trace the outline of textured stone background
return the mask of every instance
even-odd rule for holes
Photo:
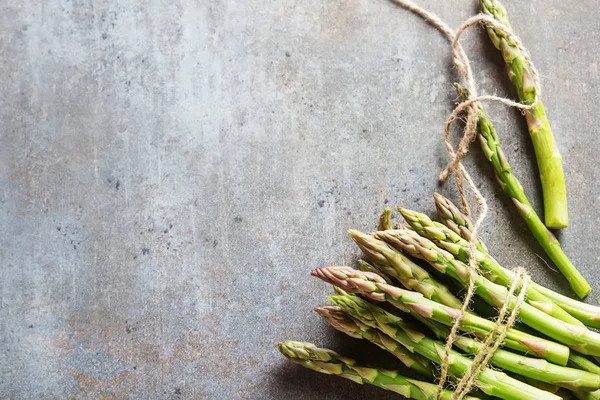
[[[0,359],[0,397],[8,399],[284,399],[384,399],[390,394],[288,365],[273,346],[283,339],[310,340],[385,366],[390,357],[332,332],[312,311],[331,291],[307,273],[319,265],[353,263],[358,253],[345,233],[349,227],[370,230],[385,203],[434,212],[431,194],[436,190],[457,199],[452,183],[439,188],[435,177],[446,161],[441,128],[455,101],[448,46],[442,37],[420,19],[385,0],[301,1],[287,0],[209,1],[5,0],[0,2]],[[594,1],[537,0],[526,2],[506,1],[514,25],[528,46],[543,76],[544,98],[565,163],[570,204],[571,227],[560,235],[567,253],[597,289],[598,235],[593,229],[600,215],[597,122],[600,26]],[[482,234],[495,256],[508,267],[526,266],[539,281],[569,293],[561,276],[548,270],[537,254],[542,252],[497,186],[478,148],[467,161],[492,208]],[[540,186],[529,140],[520,113],[496,105],[488,107],[513,166],[539,210]],[[479,29],[465,35],[465,46],[472,57],[481,92],[513,95],[499,56]],[[456,26],[477,10],[476,2],[422,1],[425,5]],[[595,290],[588,300],[598,303],[600,290]]]

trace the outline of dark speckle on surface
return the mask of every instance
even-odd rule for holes
[[[455,103],[449,43],[421,19],[386,0],[352,0],[325,7],[321,1],[250,0],[228,4],[215,0],[174,2],[25,0],[2,2],[0,90],[0,268],[2,299],[0,310],[0,399],[75,399],[380,400],[394,397],[380,389],[317,373],[287,363],[274,346],[285,339],[311,341],[384,368],[396,364],[375,346],[340,335],[314,314],[313,307],[326,304],[332,289],[308,274],[318,265],[351,264],[361,255],[346,231],[351,228],[373,232],[383,206],[412,208],[434,216],[433,191],[458,199],[452,176],[442,185],[437,177],[449,160],[442,141],[443,124]],[[543,99],[565,166],[571,224],[559,237],[563,247],[594,288],[587,302],[600,302],[595,222],[600,220],[600,196],[596,107],[600,100],[600,73],[599,26],[593,0],[505,2],[512,24],[528,48],[542,77]],[[571,295],[562,278],[535,255],[543,253],[501,189],[476,142],[463,161],[488,201],[489,214],[480,231],[492,254],[505,268],[527,267],[534,280]],[[513,169],[539,213],[543,210],[538,174],[531,142],[519,111],[485,103]],[[481,31],[463,36],[481,94],[514,95],[500,56]],[[417,1],[455,27],[476,11],[477,2]],[[458,143],[458,125],[452,143]]]

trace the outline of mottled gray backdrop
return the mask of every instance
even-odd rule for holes
[[[345,232],[348,228],[373,229],[378,213],[386,203],[434,213],[431,195],[436,189],[456,200],[452,182],[439,188],[436,178],[447,159],[442,143],[442,126],[455,101],[449,48],[443,38],[420,19],[384,0],[302,1],[289,0],[207,1],[1,0],[0,5],[0,397],[6,399],[329,399],[392,398],[389,393],[290,366],[274,347],[282,339],[310,340],[385,366],[390,358],[364,344],[336,335],[312,310],[331,290],[308,273],[321,265],[353,263],[358,253]],[[597,275],[599,202],[598,129],[600,30],[596,1],[552,1],[507,2],[513,24],[529,47],[543,78],[544,99],[565,163],[572,226],[560,235],[567,253],[596,289],[600,281]],[[540,281],[569,293],[562,277],[548,269],[537,255],[542,252],[497,186],[480,150],[474,147],[467,163],[489,201],[491,212],[482,234],[495,256],[508,267],[525,266]],[[527,133],[519,112],[495,105],[488,107],[508,156],[539,211],[540,187]],[[465,34],[465,47],[472,57],[481,92],[513,96],[501,59],[479,28]],[[477,11],[477,1],[422,0],[421,4],[440,14],[454,27]],[[598,303],[600,288],[588,300]]]

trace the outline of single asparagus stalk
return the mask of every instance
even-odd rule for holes
[[[379,275],[355,270],[348,267],[327,267],[314,270],[311,274],[350,293],[357,293],[379,302],[387,302],[405,312],[409,312],[413,315],[427,318],[447,326],[452,326],[455,320],[460,314],[460,310],[440,304],[425,298],[422,294],[401,289],[388,284]],[[528,334],[511,327],[508,332],[503,344],[507,347],[523,353],[533,354],[559,365],[566,365],[569,357],[569,349],[563,345]],[[495,327],[496,323],[472,314],[466,314],[458,328],[463,332],[472,333],[481,338],[486,338]]]
[[[432,221],[429,217],[424,214],[405,209],[399,208],[399,211],[411,227],[420,235],[430,240],[439,247],[449,252],[457,259],[465,263],[469,262],[471,252],[470,243],[444,225],[440,223]],[[533,287],[528,286],[526,299],[528,303],[545,313],[563,321],[570,323],[574,325],[584,326],[584,324],[557,305],[551,300]],[[486,278],[505,287],[510,287],[515,278],[514,273],[505,269],[494,259],[488,254],[476,250],[475,257]]]
[[[600,335],[581,326],[571,324],[557,319],[545,313],[525,302],[520,306],[519,315],[521,322],[561,343],[566,345],[579,352],[590,355],[600,355]],[[409,230],[390,230],[377,232],[377,236],[402,251],[406,252],[411,256],[423,259],[439,271],[448,275],[464,285],[468,284],[469,278],[468,267],[463,263],[457,260],[448,252],[439,248],[429,240],[420,236],[416,232]],[[475,273],[476,293],[488,304],[499,307],[503,305],[507,298],[508,290],[503,286],[498,285]],[[509,300],[511,309],[516,304],[516,296],[511,296]]]
[[[408,289],[414,290],[422,294],[427,298],[451,307],[458,308],[462,307],[462,302],[449,291],[447,287],[440,283],[430,276],[428,272],[408,258],[391,247],[385,242],[372,236],[356,230],[348,230],[349,234],[361,249],[384,275],[390,276],[399,281],[402,285]]]
[[[360,384],[367,383],[399,394],[409,399],[428,400],[435,398],[437,390],[437,385],[404,377],[398,372],[367,367],[356,363],[353,359],[343,356],[331,350],[317,347],[310,343],[291,341],[287,341],[278,344],[279,351],[290,360],[307,368],[321,373],[340,376]],[[440,397],[445,400],[451,400],[452,392],[444,390]],[[471,400],[477,399],[474,397],[467,397]]]
[[[469,218],[465,215],[449,200],[443,196],[437,193],[434,193],[434,198],[439,217],[444,225],[445,225],[454,232],[469,242],[470,242],[472,236],[472,232],[474,228]],[[483,253],[488,253],[488,250],[484,243],[477,237],[476,244],[476,248]]]
[[[391,214],[391,209],[390,207],[386,207],[380,216],[379,221],[378,230],[383,230],[392,229]]]
[[[541,180],[543,193],[546,225],[550,228],[564,228],[568,226],[568,212],[566,190],[561,156],[554,139],[542,102],[539,98],[535,107],[525,111],[526,119],[535,152]],[[510,80],[516,87],[519,100],[526,104],[533,104],[537,95],[535,85],[527,61],[512,39],[498,29],[488,26],[486,29],[491,40],[495,47],[500,50],[507,66]],[[480,6],[482,12],[492,17],[497,21],[512,30],[506,10],[498,0],[480,0]]]
[[[481,104],[478,104],[478,123],[477,128],[479,141],[486,157],[493,165],[497,179],[504,191],[508,194],[537,241],[566,278],[577,295],[581,298],[585,297],[591,289],[586,280],[570,261],[563,251],[558,240],[544,225],[528,200],[522,186],[512,173],[511,168],[500,146],[499,140],[494,127]],[[469,97],[467,90],[456,84],[459,95],[463,100]]]
[[[369,341],[398,358],[404,365],[416,371],[423,376],[431,380],[434,378],[434,370],[429,360],[418,354],[413,354],[384,333],[370,327],[362,325],[359,321],[355,321],[347,317],[345,313],[337,306],[328,306],[324,307],[316,307],[315,311],[333,327],[337,330],[357,339],[364,339]]]
[[[586,325],[595,328],[600,328],[600,307],[578,301],[563,295],[555,292],[536,283],[532,282],[531,286],[551,300]],[[458,232],[452,228],[465,221],[465,217],[451,201],[438,194],[435,194],[435,203],[442,221],[447,227],[456,232],[467,241],[470,240],[472,226],[468,223],[460,225]],[[481,241],[481,247],[477,246],[479,251],[486,253],[485,246]]]
[[[353,318],[372,328],[378,329],[385,333],[410,350],[422,355],[437,364],[442,364],[445,357],[445,348],[442,342],[431,339],[404,323],[401,318],[390,313],[356,296],[335,296],[329,300],[333,300],[342,310]],[[519,399],[536,398],[534,396],[540,396],[556,400],[557,396],[533,387],[508,376],[502,372],[484,368],[478,377],[476,384],[484,393],[505,399]],[[448,372],[457,379],[461,377],[470,369],[471,360],[452,349],[448,359]]]

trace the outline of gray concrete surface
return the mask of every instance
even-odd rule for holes
[[[273,345],[290,338],[323,344],[383,366],[391,361],[386,355],[334,333],[311,310],[331,291],[307,273],[319,265],[352,263],[358,254],[345,232],[349,227],[370,230],[385,203],[434,212],[431,194],[437,190],[457,199],[452,183],[439,187],[435,179],[446,158],[441,139],[442,125],[455,99],[448,47],[443,38],[422,21],[385,0],[301,1],[192,1],[0,1],[0,282],[0,399],[327,399],[392,398],[388,393],[287,365]],[[544,99],[565,161],[572,227],[559,235],[567,252],[596,289],[588,301],[599,302],[598,249],[599,188],[597,110],[599,102],[600,25],[594,1],[535,0],[528,2],[507,1],[513,21],[543,75]],[[488,199],[492,211],[482,234],[495,255],[507,266],[526,266],[536,279],[569,294],[563,279],[536,256],[541,253],[499,188],[477,148],[467,162]],[[489,107],[509,157],[539,210],[540,189],[530,143],[518,112],[494,105]],[[499,58],[479,29],[464,37],[482,92],[512,95]],[[476,2],[420,1],[455,26],[476,11]]]

